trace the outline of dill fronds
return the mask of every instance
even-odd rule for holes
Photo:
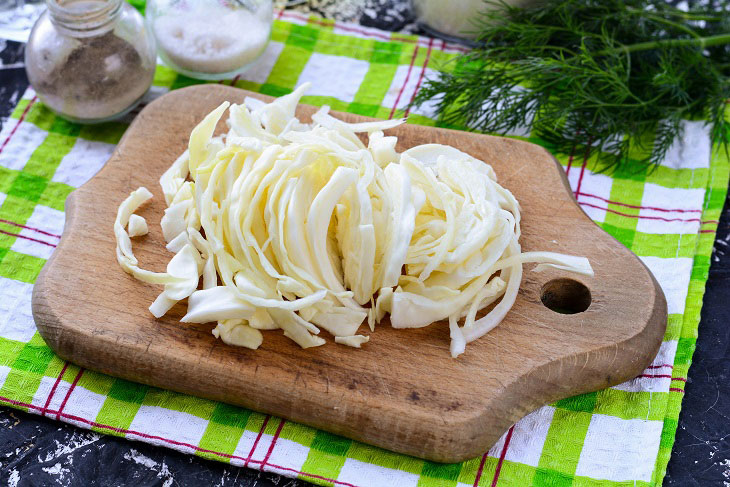
[[[412,104],[419,105],[429,100],[435,100],[440,120],[444,123],[492,133],[506,133],[522,126],[530,126],[534,134],[562,152],[581,151],[598,154],[607,166],[657,164],[663,159],[674,141],[682,135],[682,119],[703,119],[710,125],[713,142],[727,144],[730,126],[725,119],[725,107],[730,94],[730,0],[692,1],[688,10],[682,10],[662,0],[556,0],[525,8],[514,7],[499,1],[487,0],[488,7],[478,22],[478,47],[458,58],[452,70],[426,82]]]

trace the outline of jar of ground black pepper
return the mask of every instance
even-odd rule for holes
[[[43,13],[34,26],[26,47],[25,60],[29,80],[41,100],[52,110],[63,117],[76,122],[91,123],[107,121],[124,115],[137,105],[152,83],[156,62],[154,37],[147,30],[142,16],[124,0],[46,0],[48,10]]]

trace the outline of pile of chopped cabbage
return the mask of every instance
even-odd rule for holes
[[[448,318],[452,357],[463,353],[466,344],[484,335],[500,323],[514,303],[521,281],[523,263],[533,262],[578,273],[593,275],[587,259],[546,252],[520,252],[520,207],[511,193],[497,183],[492,167],[452,147],[435,144],[417,146],[398,154],[395,137],[384,135],[383,131],[398,126],[403,120],[348,124],[330,116],[325,106],[305,125],[294,116],[306,84],[269,104],[250,98],[240,105],[224,103],[208,115],[191,133],[189,147],[162,176],[160,182],[167,205],[161,224],[168,251],[175,253],[163,274],[140,269],[129,238],[147,234],[147,223],[134,211],[153,196],[146,188],[138,188],[120,205],[114,226],[118,261],[125,271],[142,281],[165,286],[149,310],[159,319],[176,303],[188,297],[187,312],[181,321],[196,323],[218,322],[212,333],[226,343],[255,349],[263,342],[262,330],[279,329],[303,348],[323,345],[320,328],[332,334],[335,342],[359,348],[369,337],[357,332],[366,320],[371,332],[387,313],[394,328],[417,328]],[[214,130],[227,108],[229,131],[224,137],[213,137]],[[480,319],[476,314],[497,301],[496,305]],[[356,134],[368,133],[367,147]]]

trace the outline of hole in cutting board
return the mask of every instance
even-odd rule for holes
[[[591,303],[591,294],[589,289],[585,285],[578,281],[567,278],[559,278],[548,282],[541,288],[541,302],[548,308],[558,313],[565,314],[575,314],[587,310]]]

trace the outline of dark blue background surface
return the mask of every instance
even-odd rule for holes
[[[267,487],[303,487],[311,484],[206,460],[167,449],[99,434],[0,406],[0,484],[20,487],[53,485],[74,486],[101,486],[124,485],[154,486],[199,485]],[[673,487],[696,486],[730,486],[730,207],[726,201],[719,227],[704,302],[697,346],[690,371],[675,443],[664,485]],[[0,116],[4,123],[28,84],[22,64],[23,44],[0,41]],[[398,30],[413,19],[386,17],[386,25],[378,25],[377,15],[361,18],[361,23]]]

